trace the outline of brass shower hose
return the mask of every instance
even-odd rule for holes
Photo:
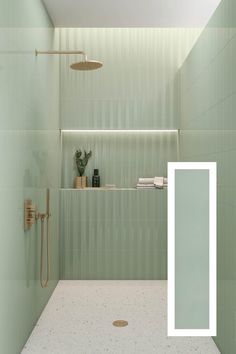
[[[51,217],[50,208],[50,191],[47,187],[46,194],[46,213],[39,213],[38,210],[37,205],[33,204],[31,199],[25,199],[24,204],[24,231],[30,230],[30,229],[40,218],[41,224],[41,244],[40,265],[40,283],[42,288],[46,288],[48,284],[50,277],[50,266],[51,260],[50,251],[50,247],[49,224],[49,218]],[[47,247],[47,270],[46,279],[43,279],[44,273],[44,252],[45,230],[45,218],[47,225],[46,237]]]
[[[51,217],[50,208],[50,192],[49,187],[46,192],[46,213],[43,213],[38,215],[41,221],[41,245],[40,266],[40,283],[42,288],[46,288],[48,284],[50,277],[50,265],[51,261],[50,252],[50,243],[49,222],[49,218]],[[47,272],[46,279],[43,278],[44,270],[44,266],[43,268],[44,262],[44,250],[45,230],[45,218],[46,220],[46,227],[47,231],[46,232],[47,252]]]
[[[42,214],[40,215],[41,225],[41,247],[40,266],[40,283],[42,288],[46,288],[48,284],[50,277],[50,245],[49,226],[49,214]],[[47,231],[46,232],[47,252],[47,271],[46,280],[43,279],[44,267],[43,268],[44,260],[44,250],[45,228],[44,223],[45,225],[45,218],[47,223],[46,227]]]

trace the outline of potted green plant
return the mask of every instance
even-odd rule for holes
[[[89,160],[92,155],[92,153],[91,151],[87,153],[88,152],[84,151],[84,156],[81,150],[76,150],[75,155],[75,162],[78,175],[75,179],[75,187],[76,189],[85,188],[87,187],[87,176],[84,176],[85,171],[87,164]]]

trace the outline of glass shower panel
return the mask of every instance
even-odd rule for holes
[[[169,334],[182,336],[189,335],[215,335],[216,279],[216,264],[215,260],[216,248],[216,173],[215,163],[177,163],[169,165],[169,190],[168,194],[169,212],[168,218],[169,228],[169,251],[168,255],[169,269],[168,279],[169,283]]]

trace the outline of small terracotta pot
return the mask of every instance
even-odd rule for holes
[[[74,186],[76,189],[80,189],[88,187],[87,186],[87,176],[79,176],[81,177],[76,177],[75,179]]]

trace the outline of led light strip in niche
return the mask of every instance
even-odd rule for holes
[[[100,129],[102,130],[61,130],[62,133],[178,133],[179,131],[178,129],[170,130],[124,130],[114,129],[106,130]]]

